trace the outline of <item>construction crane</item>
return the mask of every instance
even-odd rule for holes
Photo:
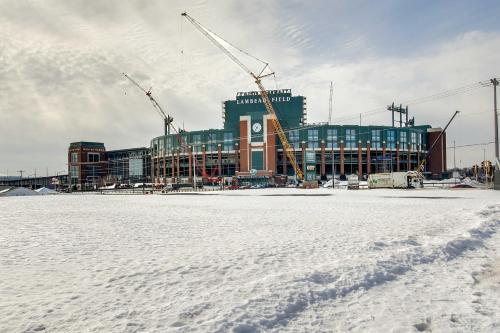
[[[303,173],[299,167],[292,149],[289,143],[270,100],[267,91],[264,87],[261,80],[268,76],[274,75],[274,72],[263,74],[266,69],[269,69],[269,64],[255,57],[244,51],[240,50],[242,52],[263,63],[265,65],[258,75],[253,72],[235,56],[218,41],[211,34],[223,39],[199,23],[185,12],[181,14],[183,16],[191,23],[217,47],[242,69],[254,79],[259,89],[261,97],[267,111],[271,116],[274,127],[283,146],[283,149],[295,172],[297,179],[302,180],[303,178]]]
[[[331,82],[330,87],[329,105],[329,111],[328,124],[331,125],[332,123],[332,119],[333,101],[333,82]]]
[[[417,173],[422,174],[424,170],[425,165],[427,162],[429,158],[432,151],[443,135],[446,131],[449,126],[456,116],[460,111],[455,111],[455,112],[444,128],[436,139],[432,144],[428,150],[425,158],[421,161],[416,170]]]
[[[128,75],[125,73],[122,74],[128,79],[136,86],[144,92],[160,115],[164,120],[164,132],[165,136],[170,135],[171,129],[175,132],[176,137],[180,147],[184,149],[189,146],[184,139],[181,134],[184,130],[179,128],[179,130],[174,126],[173,122],[173,118],[165,113],[160,105],[152,95],[151,88],[148,90],[145,89]]]
[[[122,74],[136,86],[144,92],[149,99],[152,104],[157,111],[164,120],[164,134],[169,136],[171,127],[175,130],[175,128],[172,124],[173,120],[174,119],[165,113],[160,105],[152,95],[152,93],[151,88],[147,90],[144,88],[128,75],[125,73]]]

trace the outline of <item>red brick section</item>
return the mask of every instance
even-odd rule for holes
[[[79,173],[78,184],[84,184],[87,176],[91,176],[91,174],[85,174],[85,164],[93,164],[97,165],[97,172],[100,173],[96,176],[104,177],[107,173],[107,162],[105,149],[97,148],[91,148],[77,147],[79,148],[68,149],[68,174],[70,178],[70,166],[78,166]],[[92,163],[88,161],[88,153],[98,153],[100,162],[96,163]],[[79,155],[77,155],[78,160],[77,163],[71,163],[71,153],[75,152]]]
[[[239,145],[240,144],[236,143],[235,148],[235,171],[238,172],[240,171],[239,153]]]
[[[371,158],[370,153],[371,145],[370,141],[367,141],[367,150],[366,154],[367,158],[367,174],[370,174],[371,172]]]
[[[274,125],[271,119],[267,119],[267,136],[266,159],[268,168],[266,169],[274,171],[275,175],[277,171],[276,160],[277,153],[276,152],[276,137]]]
[[[341,140],[340,145],[340,174],[343,175],[345,174],[344,163],[344,144],[343,140]]]
[[[240,172],[247,172],[249,171],[248,164],[249,160],[249,156],[248,147],[249,143],[247,138],[248,134],[247,120],[241,120],[240,123]]]
[[[446,160],[446,133],[444,133],[440,140],[436,144],[433,149],[427,161],[428,165],[427,166],[427,170],[434,174],[438,174],[445,171],[447,169]],[[439,130],[435,132],[429,132],[428,137],[427,150],[433,144],[440,134]]]
[[[206,149],[205,145],[202,145],[202,177],[206,177],[207,176],[206,171]]]
[[[325,143],[323,140],[321,143],[321,164],[320,173],[321,177],[324,177],[326,173],[326,165],[325,148]]]
[[[358,143],[358,176],[361,177],[363,173],[362,172],[362,145],[360,140]]]

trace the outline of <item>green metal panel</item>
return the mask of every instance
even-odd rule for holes
[[[307,181],[312,181],[316,180],[316,155],[314,151],[312,150],[306,150],[305,155],[305,176],[304,180]]]
[[[239,126],[240,116],[246,116],[250,114],[257,114],[261,117],[267,113],[267,112],[258,92],[247,92],[245,93],[238,93],[235,100],[231,100],[224,102],[224,117],[225,115],[224,129],[234,130],[239,132]],[[274,90],[268,91],[273,107],[280,122],[283,128],[286,129],[300,126],[302,120],[304,109],[304,102],[305,98],[302,96],[292,96],[290,88],[282,90]]]
[[[251,156],[252,160],[251,168],[254,169],[258,170],[262,170],[264,169],[263,160],[263,151],[252,151],[252,152]]]

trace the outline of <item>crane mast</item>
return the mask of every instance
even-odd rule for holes
[[[254,79],[259,89],[260,94],[266,110],[271,116],[271,120],[282,144],[284,153],[285,153],[293,168],[298,179],[303,179],[303,174],[296,160],[295,156],[282,127],[278,119],[275,111],[269,98],[267,91],[263,85],[261,79],[274,74],[274,72],[267,74],[263,74],[265,70],[269,67],[268,63],[263,62],[264,66],[258,75],[254,73],[244,64],[209,33],[209,30],[203,26],[185,12],[181,14],[183,16],[191,23],[217,47],[242,69]],[[247,52],[241,51],[250,56]]]

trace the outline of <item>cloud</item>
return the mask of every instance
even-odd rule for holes
[[[104,142],[108,149],[148,146],[150,139],[162,133],[162,121],[142,93],[120,74],[125,71],[147,88],[152,87],[155,96],[167,112],[188,129],[221,128],[221,101],[234,98],[236,91],[255,90],[254,84],[247,75],[179,15],[184,10],[234,44],[269,62],[276,72],[279,86],[308,97],[310,121],[327,121],[329,82],[334,80],[334,116],[346,123],[357,123],[360,112],[434,93],[484,79],[500,72],[495,55],[499,52],[500,36],[498,31],[466,30],[447,38],[428,39],[425,48],[420,42],[415,50],[392,54],[382,53],[378,34],[384,28],[370,22],[369,11],[352,12],[351,5],[270,1],[244,2],[220,1],[215,5],[205,1],[131,2],[109,1],[99,3],[84,1],[36,1],[32,2],[0,1],[0,28],[5,38],[0,39],[0,124],[0,155],[9,157],[0,160],[0,171],[19,168],[60,170],[65,168],[67,146],[71,141],[88,140]],[[490,89],[481,89],[470,93],[409,107],[419,123],[443,125],[456,107],[464,111],[450,129],[449,138],[461,143],[484,141],[493,138],[489,114],[477,112],[491,110],[492,98]],[[377,113],[363,119],[363,123],[389,124],[389,114]],[[386,6],[375,10],[374,21],[378,22],[388,14]],[[464,161],[476,160],[474,153],[464,153]],[[269,81],[265,85],[273,89],[276,83]],[[351,23],[348,15],[354,15]]]

